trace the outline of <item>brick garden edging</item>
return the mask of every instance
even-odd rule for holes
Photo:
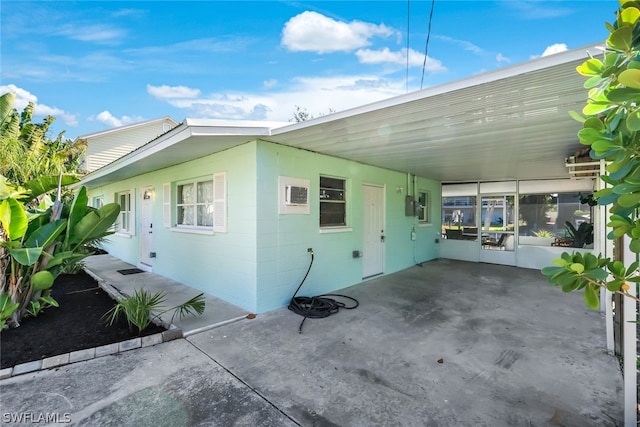
[[[87,349],[79,350],[34,361],[24,363],[0,370],[0,380],[37,371],[55,368],[69,364],[114,354],[120,353],[134,349],[148,347],[183,337],[182,330],[174,327],[174,328],[162,332],[147,336],[134,338],[128,340]]]
[[[55,368],[77,362],[89,360],[96,358],[119,353],[139,348],[148,347],[173,340],[183,338],[183,333],[181,329],[172,324],[166,324],[163,322],[155,322],[168,329],[163,332],[96,347],[79,350],[38,360],[20,364],[0,370],[0,380],[37,371]],[[116,301],[120,300],[123,296],[119,291],[89,270],[85,268],[85,271],[96,280],[99,286]]]

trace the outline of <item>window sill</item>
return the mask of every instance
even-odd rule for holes
[[[193,234],[209,235],[213,235],[214,233],[213,229],[198,228],[184,227],[171,227],[170,230],[174,232]]]
[[[322,227],[324,228],[320,228],[319,233],[322,234],[338,233],[347,232],[351,232],[353,231],[352,227]]]
[[[131,239],[134,235],[131,233],[120,231],[119,231],[115,233],[115,236]]]
[[[432,223],[428,222],[419,222],[418,225],[418,227],[429,227],[433,225]]]

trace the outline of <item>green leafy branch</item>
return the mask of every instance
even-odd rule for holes
[[[572,254],[564,252],[560,258],[554,259],[555,266],[543,267],[542,272],[552,282],[560,286],[563,292],[570,292],[584,289],[584,301],[589,308],[597,309],[599,305],[598,288],[605,288],[610,291],[632,298],[640,303],[640,298],[633,296],[628,293],[630,286],[627,282],[640,283],[640,276],[635,275],[639,265],[637,261],[627,267],[620,261],[612,261],[600,255],[596,256],[590,253],[584,253],[576,252]]]
[[[607,225],[611,230],[606,237],[612,241],[625,236],[629,238],[629,250],[636,254],[636,260],[627,267],[620,261],[612,261],[599,255],[575,253],[563,253],[561,258],[555,259],[553,267],[545,267],[542,271],[554,285],[560,286],[564,292],[583,290],[586,305],[594,309],[599,307],[598,289],[603,288],[640,301],[629,293],[630,283],[639,283],[638,270],[638,255],[640,251],[640,219],[638,215],[640,203],[640,2],[621,0],[615,22],[606,24],[609,33],[602,58],[591,57],[575,69],[580,74],[588,78],[583,85],[588,91],[588,98],[581,114],[572,111],[571,116],[584,124],[578,135],[580,143],[590,147],[590,158],[606,161],[605,174],[599,177],[607,186],[593,194],[598,204],[610,206]]]

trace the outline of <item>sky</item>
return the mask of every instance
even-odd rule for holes
[[[539,57],[604,41],[608,33],[604,22],[613,22],[618,5],[617,0],[549,1],[535,0],[469,1],[443,0],[343,1],[0,1],[0,93],[16,92],[18,112],[30,102],[35,104],[34,122],[41,122],[47,114],[56,117],[49,136],[55,138],[60,131],[69,139],[115,127],[167,116],[180,122],[187,118],[206,118],[240,120],[292,121],[297,108],[316,117],[521,63]]]

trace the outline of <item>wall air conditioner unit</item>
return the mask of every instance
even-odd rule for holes
[[[308,205],[308,188],[300,186],[286,185],[285,190],[285,204],[289,206],[304,206]]]

